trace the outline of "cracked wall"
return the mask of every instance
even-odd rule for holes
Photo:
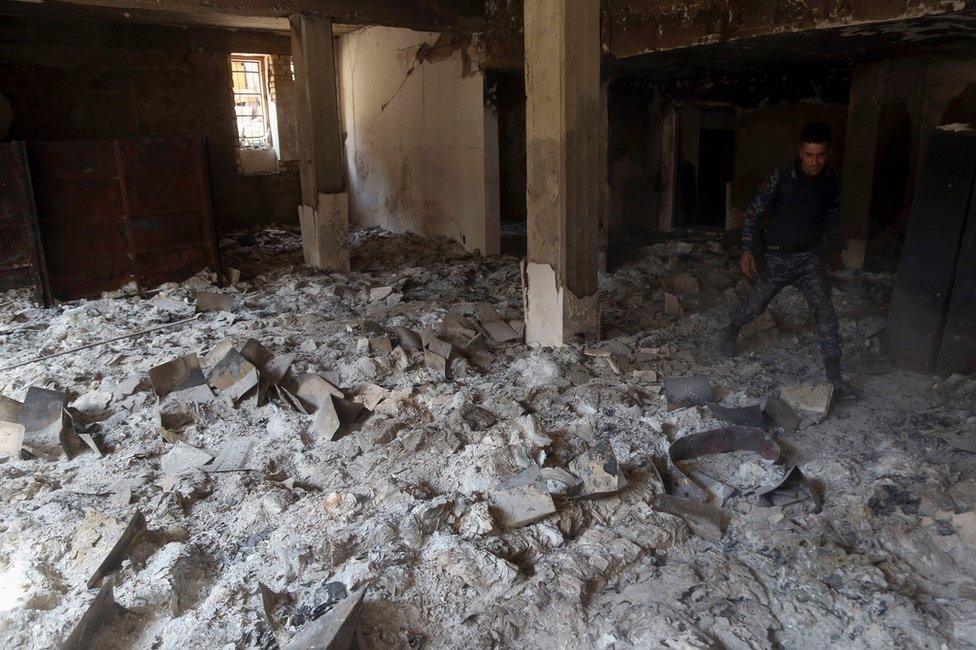
[[[340,94],[344,123],[351,219],[357,223],[430,236],[442,235],[458,241],[470,250],[489,254],[498,253],[498,214],[497,131],[493,127],[493,115],[485,108],[483,72],[473,69],[467,49],[471,39],[446,38],[437,34],[374,26],[339,37]]]

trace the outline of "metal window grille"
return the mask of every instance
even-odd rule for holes
[[[267,92],[265,72],[265,59],[258,57],[231,56],[231,65],[236,119],[240,145],[247,148],[266,148],[270,146]]]

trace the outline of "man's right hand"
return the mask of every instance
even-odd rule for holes
[[[750,250],[743,253],[740,264],[741,271],[749,280],[755,280],[758,275],[758,264],[754,254]]]

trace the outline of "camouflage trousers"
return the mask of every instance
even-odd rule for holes
[[[831,291],[826,266],[818,251],[799,253],[767,253],[757,282],[745,300],[732,308],[730,312],[730,324],[739,329],[762,314],[775,296],[788,285],[793,285],[802,293],[814,316],[819,334],[819,343],[822,356],[828,358],[841,356],[841,341],[837,316],[831,298]]]

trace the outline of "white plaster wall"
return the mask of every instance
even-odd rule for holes
[[[439,34],[384,27],[372,27],[341,36],[339,40],[340,97],[344,121],[350,220],[365,225],[377,225],[394,231],[446,236],[461,242],[469,250],[490,254],[498,253],[497,200],[492,200],[491,192],[497,192],[497,183],[488,183],[498,172],[486,173],[486,158],[491,165],[491,147],[486,154],[486,126],[483,73],[477,72],[463,77],[460,50],[441,61],[418,63],[415,55],[423,43],[434,44]]]

